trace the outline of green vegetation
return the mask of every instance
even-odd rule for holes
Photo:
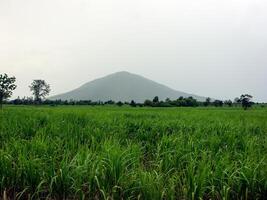
[[[239,108],[139,108],[107,106],[92,107],[78,106],[53,107],[35,106],[7,106],[0,114],[0,198],[42,199],[153,199],[265,199],[267,195],[267,108],[255,108],[247,112]]]
[[[11,97],[13,90],[15,90],[17,86],[14,84],[16,80],[16,78],[14,77],[10,77],[6,74],[0,74],[0,107],[2,110],[2,105],[4,100],[9,99],[7,98]]]
[[[53,106],[62,105],[88,105],[93,106],[112,105],[116,105],[120,107],[124,105],[129,105],[133,107],[201,107],[205,106],[214,107],[242,107],[246,110],[254,105],[257,106],[265,106],[264,103],[255,103],[250,100],[252,99],[245,98],[242,100],[239,99],[234,103],[230,100],[223,101],[219,100],[215,100],[211,102],[209,97],[205,102],[200,102],[192,97],[184,98],[186,97],[180,97],[175,100],[171,100],[168,98],[164,101],[159,101],[157,96],[152,100],[147,100],[143,103],[137,103],[133,100],[130,102],[120,102],[122,101],[116,102],[111,100],[104,102],[99,101],[95,102],[88,100],[82,100],[78,101],[70,100],[71,101],[65,100],[66,101],[58,100],[48,100],[48,99],[37,101],[32,98],[19,98],[5,102],[5,104],[22,105],[34,105],[37,103],[40,105],[49,105]],[[245,95],[241,95],[241,97],[243,96]]]
[[[44,81],[46,80],[42,80],[38,79],[37,80],[33,80],[33,81],[29,87],[31,91],[34,96],[35,103],[41,103],[42,99],[43,99],[47,96],[48,96],[51,90],[50,87],[51,86]]]

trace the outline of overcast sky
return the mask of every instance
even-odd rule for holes
[[[14,97],[30,95],[28,86],[33,79],[45,79],[52,87],[52,95],[68,91],[96,78],[119,71],[127,71],[139,74],[178,90],[199,95],[222,99],[231,99],[243,93],[248,93],[254,96],[256,101],[267,101],[267,0],[261,0],[22,0],[0,0],[0,73],[6,73],[17,77],[18,88],[14,93]]]

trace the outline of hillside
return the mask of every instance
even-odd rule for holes
[[[59,99],[64,100],[81,100],[104,101],[112,100],[117,101],[129,101],[133,100],[137,102],[143,102],[147,99],[151,99],[158,95],[160,100],[165,100],[166,98],[175,99],[179,98],[181,96],[185,97],[192,96],[200,101],[204,101],[206,97],[203,97],[175,90],[151,80],[138,75],[127,72],[119,72],[97,79],[87,83],[76,89],[65,93],[50,97],[51,100]]]

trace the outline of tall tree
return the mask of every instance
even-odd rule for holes
[[[49,95],[50,91],[51,91],[50,86],[51,85],[47,84],[44,80],[34,80],[30,86],[29,86],[31,91],[34,96],[35,102],[39,103],[40,102],[41,102],[44,97],[45,99],[45,96]]]
[[[159,103],[159,97],[157,96],[155,96],[153,100],[153,103]]]
[[[242,106],[244,109],[245,110],[246,110],[250,107],[252,106],[252,101],[251,101],[253,97],[251,95],[247,94],[242,94],[240,97],[240,101],[242,105]]]
[[[10,97],[11,97],[12,93],[12,91],[16,89],[17,86],[15,84],[16,79],[13,75],[13,77],[8,77],[8,75],[6,74],[0,74],[0,106],[2,110],[3,99],[4,100]]]

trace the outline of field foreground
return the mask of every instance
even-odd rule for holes
[[[130,199],[232,199],[267,199],[267,108],[245,111],[235,108],[230,109],[200,108],[151,108],[87,107],[6,107],[0,114],[0,199]]]

